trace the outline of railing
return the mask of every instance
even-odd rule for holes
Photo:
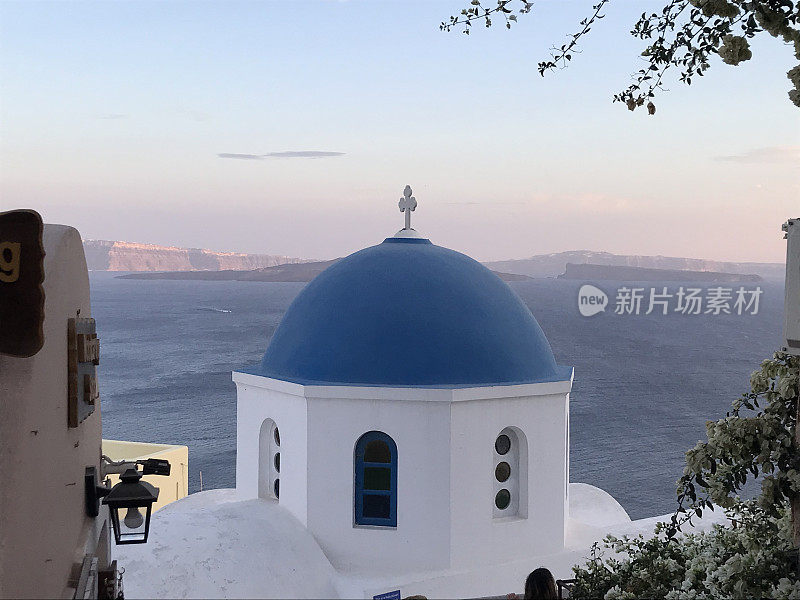
[[[559,600],[563,600],[569,598],[570,594],[572,588],[576,582],[576,579],[568,579],[564,580],[560,579],[555,581],[558,589],[558,596]]]

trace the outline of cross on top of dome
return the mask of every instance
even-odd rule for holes
[[[415,210],[417,206],[416,198],[412,194],[412,188],[408,185],[406,185],[403,192],[403,196],[400,200],[398,204],[400,211],[405,213],[405,227],[396,233],[394,237],[409,237],[416,238],[421,237],[411,226],[411,212]]]
[[[416,199],[412,195],[412,188],[407,184],[404,189],[403,196],[399,202],[399,207],[401,212],[405,212],[405,225],[404,229],[411,229],[411,215],[410,213],[416,209],[417,203]]]

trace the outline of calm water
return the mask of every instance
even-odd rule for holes
[[[626,315],[602,314],[586,319],[577,312],[577,292],[581,281],[537,280],[510,284],[532,310],[549,339],[559,363],[575,366],[575,381],[571,401],[571,480],[598,485],[615,496],[635,519],[669,512],[674,507],[675,482],[682,470],[684,452],[704,436],[705,421],[723,416],[732,399],[747,389],[750,372],[779,346],[782,326],[783,285],[763,282],[759,315]],[[305,284],[283,283],[123,280],[110,273],[92,272],[92,306],[102,344],[101,389],[105,438],[188,445],[190,453],[190,492],[199,490],[199,472],[203,473],[204,489],[235,486],[235,390],[230,371],[258,362],[286,308]],[[620,284],[606,282],[601,286],[612,298]],[[648,282],[641,287],[662,287]],[[668,283],[673,292],[679,286]]]

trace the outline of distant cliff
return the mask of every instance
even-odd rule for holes
[[[208,271],[231,270],[250,270],[290,263],[307,262],[303,259],[277,255],[248,254],[240,253],[216,252],[207,249],[168,247],[120,241],[84,240],[83,244],[88,268],[92,270],[119,271]]]
[[[229,270],[212,272],[206,271],[179,272],[137,273],[119,276],[122,279],[150,279],[222,281],[227,280],[273,282],[308,282],[340,259],[334,259],[327,261],[320,261],[286,264],[252,270]],[[531,279],[524,275],[495,272],[503,281],[518,281]]]
[[[664,282],[673,281],[696,282],[731,283],[751,283],[763,281],[761,276],[753,274],[740,274],[705,271],[673,270],[611,265],[581,264],[574,264],[568,263],[564,274],[558,277],[566,279],[629,281],[651,281]]]
[[[597,265],[611,265],[683,271],[705,271],[736,274],[745,273],[752,273],[768,278],[784,278],[786,266],[782,263],[727,262],[687,258],[656,256],[618,255],[606,252],[597,252],[580,250],[533,256],[526,259],[499,261],[484,263],[489,268],[510,273],[516,273],[533,277],[556,277],[564,273],[568,263],[575,264],[591,263]]]
[[[84,248],[88,266],[90,270],[166,272],[221,271],[238,271],[218,277],[224,279],[271,281],[307,281],[333,261],[313,261],[285,256],[218,252],[203,249],[170,247],[118,241],[84,240]],[[505,281],[514,280],[515,275],[522,278],[558,277],[565,272],[568,263],[637,267],[641,268],[738,274],[750,273],[769,278],[783,278],[785,271],[784,263],[738,263],[686,258],[655,256],[618,255],[606,252],[570,251],[536,256],[525,259],[489,262],[484,265],[500,274]],[[260,271],[273,267],[306,263],[307,267],[295,269]],[[173,275],[166,274],[159,278],[177,278]]]

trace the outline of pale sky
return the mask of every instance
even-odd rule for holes
[[[800,217],[800,110],[788,101],[786,71],[796,64],[791,48],[767,36],[753,43],[753,60],[733,68],[715,59],[710,71],[687,87],[670,78],[653,117],[610,102],[641,63],[642,43],[628,34],[639,13],[660,9],[659,2],[614,0],[568,69],[541,78],[535,68],[552,44],[561,44],[591,8],[591,2],[541,0],[513,29],[476,27],[471,36],[439,32],[438,25],[468,1],[393,2],[379,0],[358,2],[0,2],[0,210],[25,207],[39,210],[47,222],[71,223],[84,237],[318,258],[341,256],[392,235],[404,222],[397,205],[405,183],[412,186],[419,205],[411,223],[434,242],[488,261],[576,249],[731,260],[782,261],[786,253],[779,226],[789,217]]]

